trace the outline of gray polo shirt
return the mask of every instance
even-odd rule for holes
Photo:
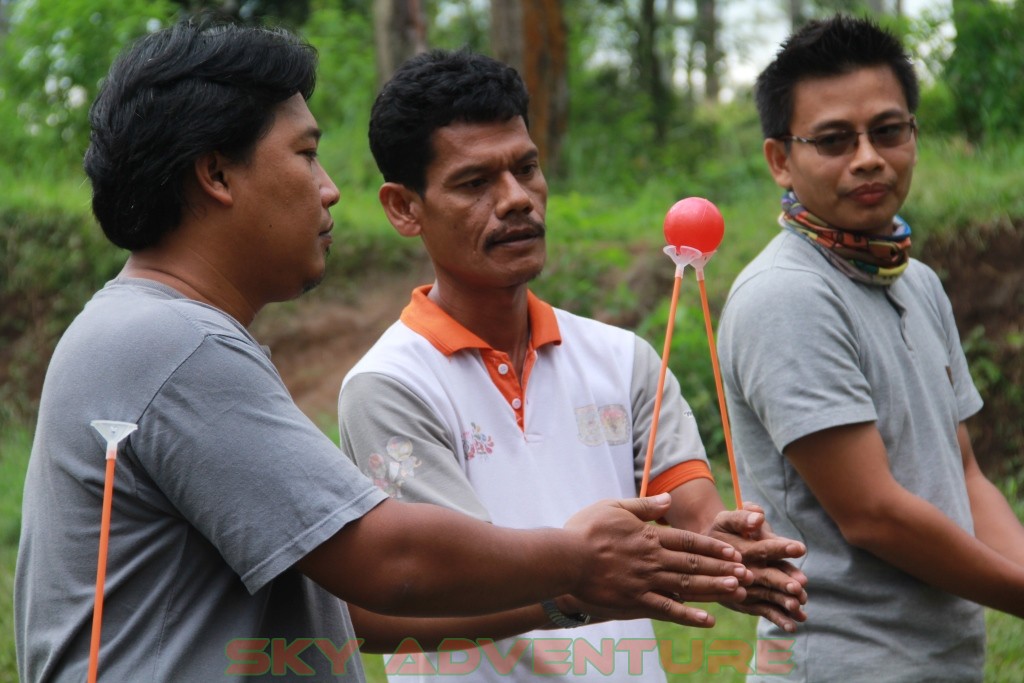
[[[719,334],[719,348],[744,498],[764,505],[776,533],[806,542],[809,551],[800,566],[809,578],[808,621],[798,629],[791,659],[799,665],[788,681],[981,681],[985,643],[983,612],[980,606],[931,587],[866,552],[850,546],[781,451],[793,440],[834,426],[875,421],[884,439],[894,477],[908,490],[935,505],[967,532],[974,532],[956,431],[959,423],[980,410],[983,401],[972,383],[948,300],[935,273],[916,259],[891,287],[877,287],[854,282],[835,269],[809,242],[786,230],[772,240],[735,281],[723,312]],[[763,638],[791,638],[762,619],[757,633]]]

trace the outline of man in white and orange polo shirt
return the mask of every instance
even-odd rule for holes
[[[527,126],[527,95],[518,73],[503,64],[467,51],[434,51],[409,60],[382,89],[371,114],[370,145],[385,181],[378,196],[391,223],[402,236],[421,238],[435,268],[435,283],[416,289],[400,318],[345,378],[339,400],[341,446],[377,484],[399,500],[441,504],[499,525],[523,528],[559,525],[582,506],[600,499],[637,495],[652,415],[660,360],[650,345],[631,332],[557,310],[533,296],[527,285],[544,266],[547,186]],[[614,621],[620,615],[596,610],[567,596],[554,596],[540,605],[471,619],[400,619],[353,610],[357,634],[367,640],[365,649],[390,652],[404,638],[404,653],[390,658],[387,669],[402,681],[416,680],[409,669],[418,666],[423,680],[472,673],[472,680],[586,679],[665,681],[651,624],[648,620]],[[756,510],[726,512],[715,488],[694,419],[672,376],[665,386],[650,492],[670,491],[674,502],[664,521],[678,527],[726,538],[745,554],[755,577],[738,609],[764,615],[791,633],[803,618],[804,576],[784,560],[803,554],[803,544],[772,536]],[[475,645],[479,647],[454,655],[407,658],[408,652]],[[523,634],[497,645],[498,659],[479,640]],[[710,626],[714,619],[694,608],[694,625]],[[683,587],[677,599],[693,599]]]

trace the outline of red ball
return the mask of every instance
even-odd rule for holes
[[[716,206],[708,200],[700,197],[689,197],[676,202],[667,212],[664,222],[664,234],[668,244],[677,247],[689,247],[707,254],[717,249],[723,237],[724,231],[724,220]]]

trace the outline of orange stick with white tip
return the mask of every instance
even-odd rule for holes
[[[673,329],[682,275],[678,271],[675,277],[669,311],[668,320],[654,404],[650,436],[648,440],[644,468],[639,495],[644,498],[647,493],[655,443],[661,408],[662,398],[667,371]]]
[[[116,462],[118,443],[129,434],[137,429],[137,425],[131,423],[101,420],[95,420],[91,424],[107,440],[106,453],[106,462],[102,508],[96,583],[87,682],[96,683],[98,676],[99,655],[106,573]]]
[[[731,432],[720,369],[705,284],[702,269],[697,274],[707,337],[714,375],[725,444],[726,448],[737,510],[742,509],[743,502],[733,448]]]

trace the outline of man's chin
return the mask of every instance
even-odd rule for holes
[[[321,284],[325,277],[326,272],[324,270],[319,276],[312,280],[306,282],[298,296],[303,295],[311,291]]]

